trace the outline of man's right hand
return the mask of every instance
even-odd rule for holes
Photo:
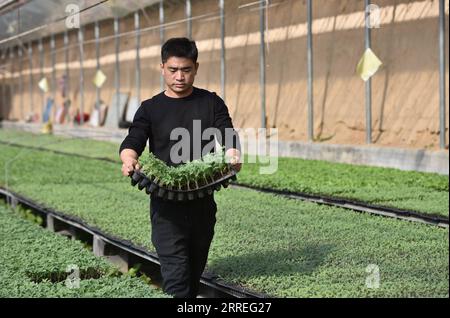
[[[122,174],[125,176],[130,176],[135,170],[139,170],[141,167],[137,159],[138,157],[137,153],[133,150],[129,149],[125,149],[121,152],[120,157],[122,161]]]
[[[128,162],[124,162],[122,165],[122,174],[125,176],[130,176],[135,170],[139,170],[141,168],[139,162],[136,160],[134,159]]]

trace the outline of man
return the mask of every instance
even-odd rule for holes
[[[208,128],[217,128],[217,141],[226,147],[226,156],[237,171],[241,170],[239,140],[236,133],[231,145],[226,145],[226,130],[233,130],[232,122],[227,108],[222,99],[214,93],[192,86],[199,66],[197,62],[198,53],[195,42],[185,38],[172,38],[163,45],[161,52],[161,70],[167,90],[142,103],[135,116],[127,136],[119,148],[123,175],[128,176],[136,169],[140,168],[138,160],[143,151],[148,139],[150,151],[168,165],[173,166],[200,158],[204,152],[195,151],[193,144],[201,142],[202,150],[214,140],[214,135],[205,140],[199,136],[195,136],[195,126],[200,122],[202,131]],[[152,195],[150,205],[150,215],[152,227],[152,241],[160,260],[164,291],[175,297],[197,297],[200,278],[206,264],[210,245],[214,234],[217,207],[213,195],[208,195],[203,198],[185,202],[167,201]],[[178,153],[172,150],[181,142],[175,138],[173,132],[181,128],[188,132],[192,140],[182,145],[187,147],[189,156],[178,162]]]

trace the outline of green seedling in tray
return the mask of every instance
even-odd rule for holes
[[[210,153],[201,158],[176,167],[167,166],[164,162],[154,156],[154,154],[149,152],[140,158],[142,169],[133,173],[131,182],[133,186],[138,184],[139,190],[146,189],[146,193],[149,194],[156,192],[157,196],[170,200],[176,200],[181,201],[186,200],[192,200],[197,197],[202,198],[206,195],[211,195],[214,190],[219,191],[221,186],[227,187],[230,179],[236,180],[236,172],[229,163],[226,162],[223,148],[221,152]]]

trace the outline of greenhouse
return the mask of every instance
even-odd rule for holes
[[[163,302],[175,298],[279,299],[342,298],[449,298],[448,16],[449,0],[142,0],[60,0],[0,0],[0,241],[0,297],[8,299],[43,298],[151,298]]]

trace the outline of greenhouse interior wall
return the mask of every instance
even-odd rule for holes
[[[372,78],[372,146],[417,149],[439,151],[439,21],[439,1],[378,0],[377,4],[381,9],[381,26],[372,30],[372,49],[384,64]],[[342,1],[314,0],[313,5],[313,58],[314,142],[335,145],[365,146],[366,142],[365,105],[365,82],[355,73],[356,66],[364,51],[364,1]],[[306,1],[296,0],[270,1],[266,19],[266,123],[268,128],[278,128],[278,140],[288,142],[307,142],[307,72]],[[258,6],[245,6],[252,1],[225,0],[226,90],[225,99],[235,126],[240,128],[261,127],[261,109],[259,76],[260,24]],[[3,55],[1,62],[6,70],[0,78],[2,99],[0,118],[9,121],[23,121],[32,111],[42,115],[45,100],[37,84],[40,79],[38,42],[36,38],[32,42],[32,96],[29,89],[30,71],[26,48],[21,59],[17,56],[18,46],[14,47],[14,56]],[[220,69],[220,18],[217,0],[192,0],[192,37],[198,44],[200,66],[195,85],[221,94]],[[158,4],[140,10],[141,33],[141,99],[145,100],[160,92],[160,36]],[[120,91],[136,97],[135,55],[134,13],[120,19],[120,32],[132,32],[120,38]],[[113,19],[100,21],[100,37],[104,38],[100,44],[100,64],[107,79],[101,90],[101,99],[109,106],[115,92],[115,50]],[[92,81],[96,71],[94,24],[84,25],[84,112],[91,113],[96,100],[96,89]],[[80,76],[78,30],[69,30],[69,55],[71,114],[75,114],[80,104]],[[168,5],[165,9],[165,38],[186,36],[185,9],[184,5]],[[55,35],[56,45],[56,79],[60,79],[65,73],[63,32]],[[43,39],[44,55],[44,75],[53,86],[49,35]],[[448,0],[445,4],[446,34],[448,34]],[[448,91],[449,76],[447,67],[445,71],[445,90]],[[58,92],[55,97],[56,106],[64,101]],[[447,121],[445,136],[447,150],[449,134]],[[448,64],[448,40],[445,44],[445,57]],[[53,95],[51,87],[44,97]],[[448,118],[448,98],[445,107]],[[179,20],[184,22],[170,24]]]

